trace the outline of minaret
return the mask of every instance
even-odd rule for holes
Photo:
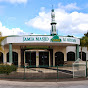
[[[57,35],[56,26],[57,23],[55,21],[55,13],[53,8],[51,11],[51,35]]]

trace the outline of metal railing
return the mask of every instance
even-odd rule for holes
[[[73,70],[71,65],[65,65],[61,66],[37,66],[39,67],[33,66],[23,66],[19,68],[19,66],[16,71],[13,71],[8,74],[4,73],[2,73],[4,74],[0,73],[0,78],[4,78],[15,79],[62,79],[63,78],[64,79],[69,78],[73,78]]]

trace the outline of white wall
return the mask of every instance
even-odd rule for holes
[[[70,52],[71,51],[75,53],[76,55],[76,46],[67,46],[66,49],[66,53]],[[82,52],[85,52],[86,54],[86,58],[88,61],[88,54],[87,47],[83,47],[82,50]],[[79,52],[81,52],[81,48],[80,46],[79,48]]]

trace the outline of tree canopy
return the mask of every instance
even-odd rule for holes
[[[87,47],[88,50],[88,32],[86,33],[85,33],[83,37],[80,39],[80,43],[81,47]]]
[[[0,51],[4,52],[2,51],[4,51],[2,47],[1,43],[4,39],[6,37],[3,37],[1,31],[0,34]]]

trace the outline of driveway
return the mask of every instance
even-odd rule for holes
[[[0,88],[88,88],[88,80],[80,81],[74,81],[60,82],[24,82],[14,81],[10,81],[0,80]]]

